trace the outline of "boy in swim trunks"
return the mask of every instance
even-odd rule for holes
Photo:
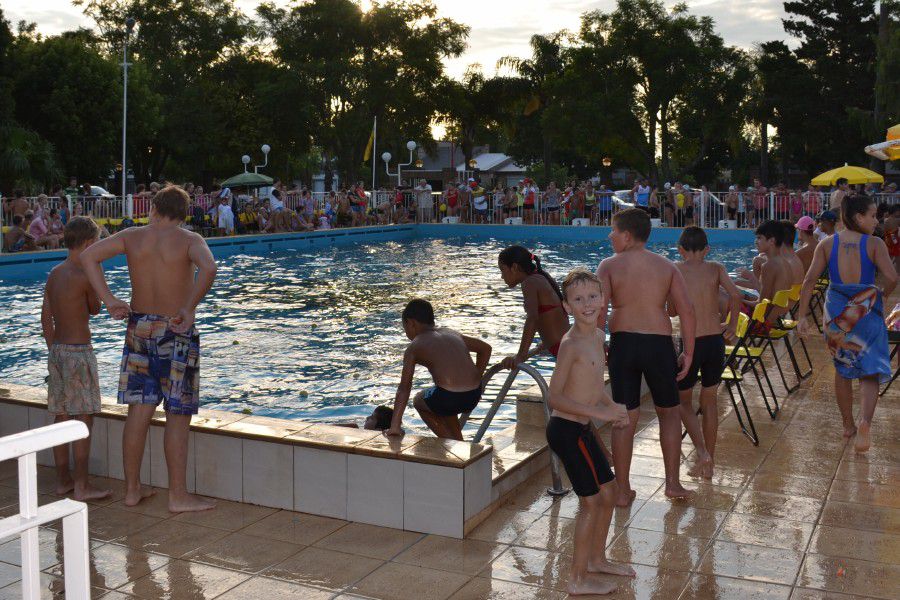
[[[567,587],[568,594],[606,594],[615,591],[616,584],[593,575],[599,573],[635,577],[635,571],[628,566],[608,562],[605,550],[610,525],[617,497],[617,484],[608,462],[591,430],[591,420],[611,421],[616,429],[629,426],[629,415],[624,406],[613,402],[604,391],[604,330],[597,327],[598,316],[605,305],[599,279],[586,269],[578,268],[569,273],[562,285],[564,309],[574,317],[574,323],[561,340],[556,366],[550,384],[549,406],[553,410],[546,429],[548,444],[561,461],[579,501],[579,509],[576,519],[571,573]]]
[[[93,414],[100,412],[101,404],[96,359],[91,344],[89,317],[100,312],[100,302],[81,267],[80,254],[99,239],[99,229],[93,221],[85,217],[73,217],[64,229],[64,238],[68,253],[67,259],[51,270],[46,284],[41,315],[42,330],[49,350],[48,371],[48,411],[57,423],[73,419],[83,422],[91,430]],[[91,486],[88,479],[88,467],[92,437],[72,442],[75,462],[74,479],[69,470],[69,444],[53,447],[57,476],[56,493],[62,495],[74,490],[74,497],[80,501],[105,498],[111,491],[97,489]]]
[[[680,401],[681,419],[695,447],[697,456],[696,462],[687,474],[712,479],[719,416],[716,407],[716,398],[724,367],[726,338],[733,342],[735,338],[741,295],[722,264],[705,260],[709,250],[707,237],[702,228],[692,226],[684,229],[679,240],[679,252],[684,260],[676,264],[686,283],[689,297],[693,305],[696,317],[696,337],[693,359],[686,377],[678,382]],[[693,408],[693,388],[699,379],[702,386],[699,400],[702,411],[702,426]],[[724,289],[728,299],[729,320],[727,325],[723,325],[725,315],[719,312],[720,288]],[[674,307],[670,307],[670,314],[674,313]]]
[[[114,319],[128,319],[119,384],[118,402],[129,405],[122,441],[126,484],[125,504],[132,507],[154,492],[141,486],[140,471],[147,433],[156,408],[161,402],[166,412],[165,451],[169,482],[168,508],[172,513],[213,509],[213,502],[186,492],[186,472],[190,419],[199,409],[199,335],[194,325],[196,307],[212,286],[217,266],[202,236],[182,228],[189,206],[188,194],[177,186],[167,186],[152,198],[149,225],[126,229],[94,245],[82,254],[82,263],[90,281]],[[132,293],[130,305],[113,296],[104,278],[101,262],[121,254],[127,258]]]
[[[414,371],[417,364],[425,366],[431,373],[435,386],[415,395],[414,405],[427,425],[438,437],[463,440],[458,414],[471,412],[477,405],[482,393],[481,379],[490,358],[492,349],[486,342],[462,335],[452,329],[435,326],[434,313],[431,304],[421,299],[412,299],[402,312],[402,321],[405,333],[411,341],[404,354],[402,375],[395,398],[393,416],[387,435],[403,435],[402,418],[409,399]],[[472,362],[471,352],[476,353],[476,361]]]
[[[596,271],[604,290],[604,302],[613,304],[608,324],[610,331],[609,369],[614,401],[625,405],[628,410],[629,427],[612,431],[612,453],[618,487],[617,506],[629,506],[636,494],[630,487],[629,478],[634,436],[638,424],[642,377],[646,381],[655,404],[660,426],[660,439],[665,469],[665,494],[672,498],[686,498],[692,494],[681,485],[679,478],[681,439],[680,403],[677,382],[685,377],[691,364],[694,352],[695,316],[683,277],[671,261],[646,249],[645,245],[651,230],[649,213],[635,207],[619,212],[613,218],[613,226],[609,235],[615,255],[602,261]],[[667,305],[671,301],[681,321],[683,351],[681,357],[676,357]],[[605,305],[599,316],[605,316]]]

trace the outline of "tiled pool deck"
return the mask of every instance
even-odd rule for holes
[[[872,450],[861,456],[842,440],[840,422],[833,396],[833,369],[817,339],[811,344],[816,373],[786,400],[776,421],[771,421],[751,391],[751,408],[762,442],[755,448],[739,432],[724,391],[720,397],[721,422],[717,452],[718,470],[712,483],[693,482],[697,495],[692,502],[671,502],[664,497],[657,422],[652,412],[644,412],[635,448],[633,480],[638,496],[632,508],[617,510],[608,545],[611,559],[635,564],[636,580],[617,579],[619,590],[610,598],[832,599],[897,597],[900,569],[900,386],[891,389],[877,408]],[[516,599],[564,598],[577,500],[572,494],[555,501],[544,492],[550,476],[546,468],[526,482],[496,511],[462,540],[402,531],[222,500],[212,512],[174,516],[167,513],[165,489],[140,507],[125,508],[121,480],[97,478],[97,483],[114,489],[114,496],[90,506],[91,564],[95,598],[277,598]],[[60,588],[61,536],[54,528],[41,530],[41,563],[47,598]],[[0,598],[20,598],[18,540],[0,545]],[[13,463],[0,463],[0,516],[17,511],[16,471]],[[40,468],[39,481],[43,502],[53,501],[53,470]],[[684,464],[690,463],[690,446],[684,445]]]

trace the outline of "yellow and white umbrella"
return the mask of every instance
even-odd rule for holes
[[[886,141],[865,147],[865,152],[870,155],[883,160],[900,160],[900,123],[888,129],[886,136]]]
[[[845,165],[843,167],[839,167],[825,172],[812,179],[811,184],[815,186],[832,186],[836,184],[837,180],[843,178],[847,179],[848,183],[853,185],[857,184],[880,183],[884,183],[884,178],[877,173],[863,167]]]

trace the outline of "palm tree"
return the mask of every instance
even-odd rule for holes
[[[548,36],[534,34],[529,41],[532,51],[532,58],[525,59],[517,57],[507,56],[500,59],[497,64],[498,68],[507,68],[518,76],[524,96],[525,105],[522,114],[526,116],[536,115],[539,117],[543,116],[543,110],[554,100],[556,83],[565,68],[566,60],[564,52],[564,43],[567,33],[558,32]],[[543,143],[543,163],[545,180],[549,181],[552,176],[552,148],[550,124],[542,122],[540,127]]]

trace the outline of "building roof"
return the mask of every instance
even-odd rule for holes
[[[474,157],[477,169],[484,172],[524,172],[525,169],[514,163],[512,157],[502,153],[484,153]],[[459,173],[468,170],[466,163],[462,162],[457,165],[456,169]]]

